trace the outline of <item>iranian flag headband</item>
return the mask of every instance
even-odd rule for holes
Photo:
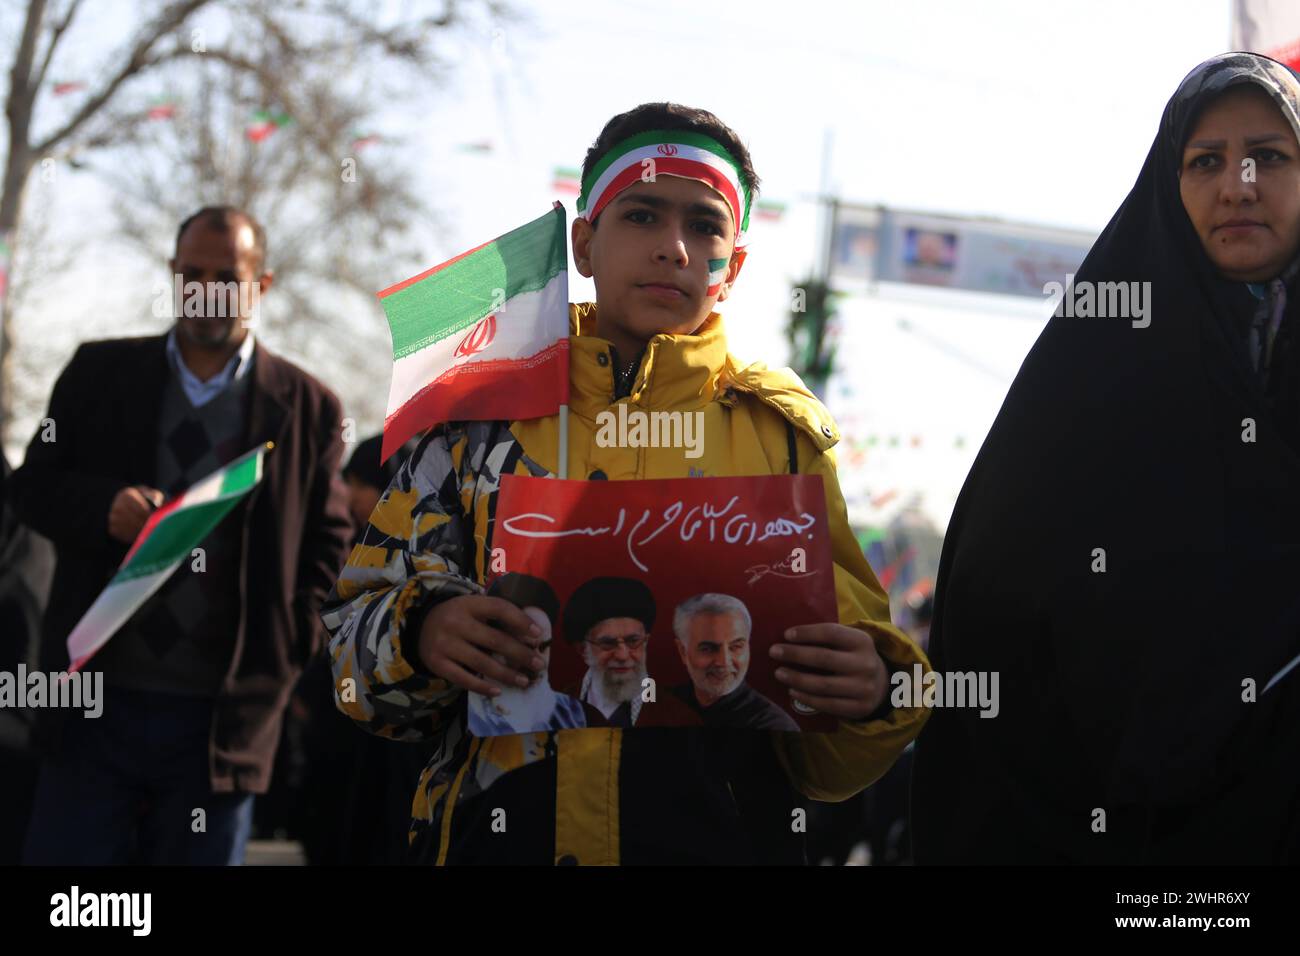
[[[593,223],[608,203],[621,191],[648,178],[651,168],[655,175],[670,175],[702,181],[719,193],[731,209],[737,227],[735,247],[741,248],[747,241],[750,195],[740,174],[740,165],[729,150],[712,137],[700,133],[678,130],[652,130],[637,134],[618,143],[606,153],[583,180],[576,208],[580,217]]]

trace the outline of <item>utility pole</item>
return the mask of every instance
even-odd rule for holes
[[[832,195],[831,178],[833,131],[828,127],[824,132],[820,189],[816,200],[819,206],[818,225],[819,233],[817,254],[808,279],[797,283],[787,328],[787,336],[792,348],[791,365],[815,394],[824,399],[826,386],[833,368],[834,354],[827,342],[827,332],[833,320],[834,306],[831,284],[834,233],[838,217],[838,199]]]
[[[833,129],[829,127],[824,129],[822,163],[818,196],[819,212],[818,222],[820,233],[820,244],[816,277],[823,282],[829,283],[833,250],[833,239],[838,210],[838,198],[832,195],[831,174],[833,147]]]

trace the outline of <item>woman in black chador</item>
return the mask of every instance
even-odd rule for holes
[[[1187,76],[1169,102],[1137,182],[1081,266],[1067,297],[1027,357],[964,485],[945,541],[929,650],[936,671],[999,671],[1001,707],[991,720],[975,709],[936,709],[918,742],[912,802],[917,862],[1296,862],[1300,857],[1300,666],[1287,669],[1300,653],[1300,291],[1300,83],[1286,67],[1265,57],[1235,52],[1208,60]],[[1086,148],[1107,149],[1105,131]]]

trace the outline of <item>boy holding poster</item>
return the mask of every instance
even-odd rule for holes
[[[567,467],[572,477],[595,480],[819,474],[824,491],[838,619],[792,626],[766,653],[790,699],[833,720],[831,732],[604,726],[480,738],[467,732],[467,690],[495,698],[503,687],[530,687],[544,668],[541,627],[513,603],[484,593],[482,584],[503,570],[493,539],[502,477],[557,475],[558,416],[507,422],[452,422],[430,431],[390,485],[324,607],[341,709],[372,733],[400,740],[437,739],[441,749],[422,777],[413,804],[411,843],[415,857],[428,863],[804,863],[803,799],[843,801],[879,778],[920,730],[929,711],[889,705],[889,671],[929,667],[922,651],[888,619],[888,600],[851,533],[830,450],[839,434],[827,411],[791,372],[735,363],[714,305],[727,299],[744,263],[744,231],[759,180],[738,136],[707,111],[662,103],[642,105],[609,121],[587,155],[571,245],[577,269],[595,280],[597,302],[570,305],[570,417]],[[665,412],[689,423],[676,448],[632,440],[636,417]],[[627,654],[638,637],[612,633],[568,639],[608,639],[614,654]]]

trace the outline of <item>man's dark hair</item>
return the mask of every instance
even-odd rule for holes
[[[559,612],[559,601],[554,591],[547,582],[539,578],[516,572],[509,572],[495,579],[488,587],[486,593],[490,596],[499,597],[509,601],[520,608],[535,607],[541,609],[550,621],[553,629],[558,622]]]
[[[699,133],[710,136],[729,150],[740,165],[741,179],[749,190],[752,202],[757,196],[761,182],[754,170],[749,152],[736,133],[710,112],[670,102],[642,104],[627,112],[618,114],[607,122],[596,140],[588,150],[582,166],[582,180],[586,180],[588,174],[607,152],[620,142],[639,133],[651,130],[681,130]]]
[[[198,222],[218,232],[227,232],[237,227],[239,221],[244,220],[251,226],[254,234],[255,271],[259,276],[264,269],[266,258],[266,237],[264,229],[258,221],[244,210],[228,205],[204,207],[186,218],[179,226],[176,236],[176,248],[178,249],[182,236],[191,224]]]

